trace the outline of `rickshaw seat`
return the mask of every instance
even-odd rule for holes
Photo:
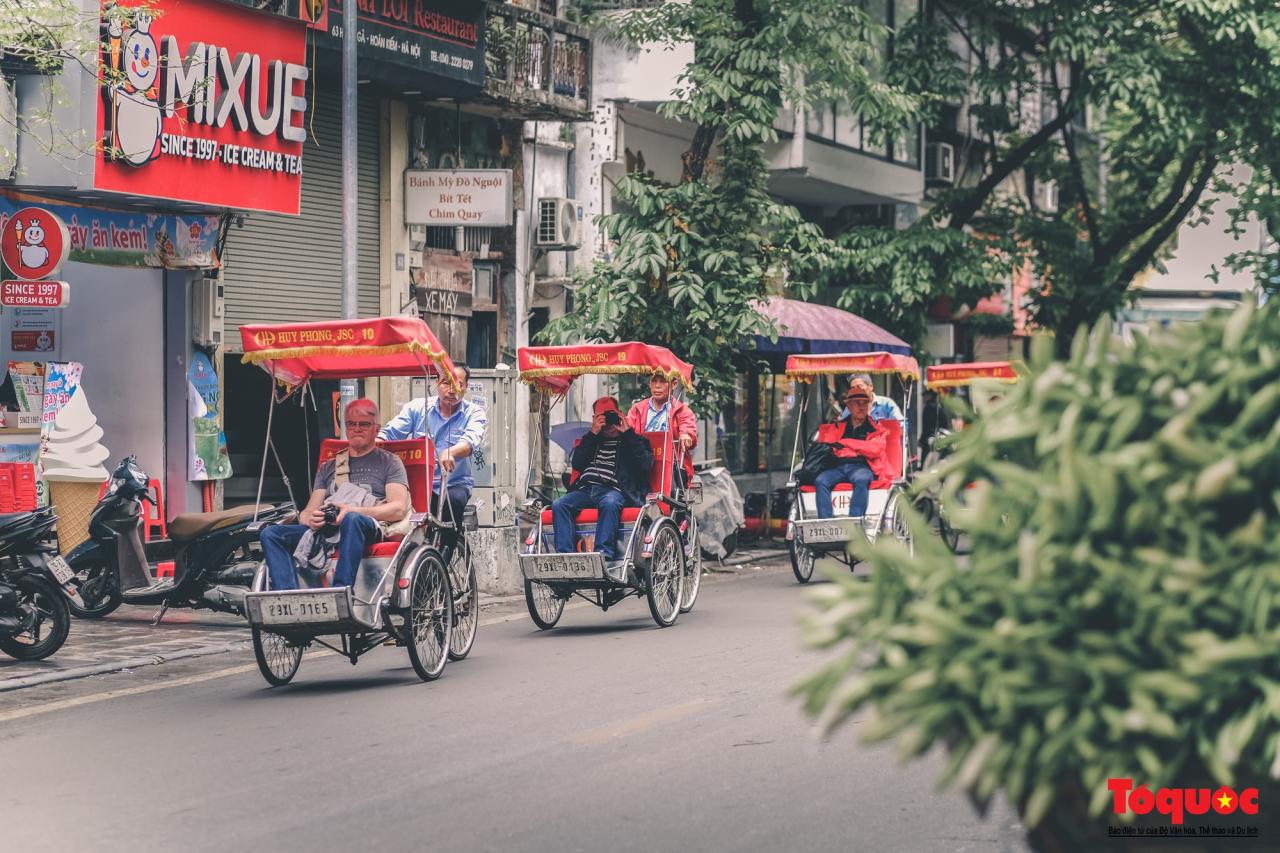
[[[902,423],[895,419],[887,418],[877,422],[877,428],[886,431],[886,457],[895,476],[889,478],[879,478],[870,483],[870,489],[886,489],[903,476]],[[833,486],[833,492],[851,491],[853,485],[844,481]],[[810,485],[804,485],[799,488],[802,493],[816,493],[816,486]]]
[[[580,511],[576,517],[576,522],[580,524],[593,524],[598,522],[598,511],[594,508],[587,508]],[[642,508],[636,507],[624,507],[621,512],[620,521],[624,524],[633,523],[639,516]],[[541,520],[544,525],[551,525],[553,521],[552,510],[548,508],[542,511]],[[663,503],[659,505],[665,508],[667,504]]]
[[[649,442],[654,458],[650,471],[649,492],[668,497],[672,495],[673,465],[664,464],[668,432],[641,432],[640,434]],[[598,522],[598,511],[592,507],[579,511],[575,519],[577,524],[593,524]],[[641,507],[623,507],[619,521],[624,524],[632,523],[639,517]],[[541,520],[544,525],[550,525],[554,522],[552,512],[549,508],[542,511]],[[659,501],[658,506],[664,514],[669,514],[670,506],[664,501]],[[572,480],[577,480],[575,471]]]
[[[432,472],[434,465],[434,443],[429,439],[412,439],[378,442],[377,446],[398,456],[405,465],[412,507],[415,512],[427,512],[430,503]],[[402,537],[393,537],[367,547],[365,557],[389,557],[394,555]],[[347,440],[332,438],[322,440],[318,464],[322,464],[347,447]]]

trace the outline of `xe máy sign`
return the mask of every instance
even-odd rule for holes
[[[226,207],[298,214],[306,106],[305,26],[298,22],[208,0],[149,0],[147,10],[104,4],[99,72],[100,95],[97,128],[102,144],[95,155],[94,189]]]

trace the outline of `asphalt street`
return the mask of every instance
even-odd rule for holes
[[[292,686],[269,689],[244,650],[172,665],[0,695],[0,766],[10,773],[0,804],[5,849],[25,851],[245,850],[618,851],[1019,851],[1025,849],[1015,815],[999,802],[983,820],[958,793],[936,793],[937,755],[902,767],[891,748],[860,746],[854,725],[824,741],[786,690],[821,658],[800,644],[797,622],[805,597],[782,562],[708,580],[695,611],[665,631],[654,627],[643,601],[632,599],[607,612],[572,605],[555,631],[539,632],[517,604],[485,615],[473,654],[430,685],[416,679],[403,648],[379,648],[354,667],[333,655],[308,656]]]

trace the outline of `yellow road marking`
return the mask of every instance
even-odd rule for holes
[[[717,698],[701,698],[679,705],[655,709],[634,717],[618,721],[584,731],[571,739],[576,743],[588,746],[599,746],[623,737],[627,737],[644,732],[662,723],[669,722],[689,715],[719,702]]]

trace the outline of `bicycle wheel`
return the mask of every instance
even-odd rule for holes
[[[480,609],[477,580],[469,548],[461,542],[450,564],[450,584],[453,591],[454,621],[448,654],[450,660],[458,661],[467,657],[474,644],[478,628]]]
[[[281,635],[263,631],[257,627],[252,627],[252,639],[255,657],[260,671],[266,681],[274,687],[287,685],[297,673],[304,650],[304,646],[293,643]]]
[[[661,628],[674,624],[679,615],[685,571],[683,550],[676,527],[668,521],[660,521],[654,535],[652,556],[646,573],[646,596],[652,617]]]
[[[913,536],[905,515],[904,510],[907,505],[907,500],[901,492],[895,492],[888,500],[881,522],[881,532],[892,536],[905,546],[910,554],[914,555],[914,545]]]
[[[811,551],[800,544],[794,531],[788,542],[788,548],[792,570],[797,582],[804,585],[809,582],[812,577],[816,560],[814,555]],[[794,503],[789,518],[790,522],[798,519],[798,515]],[[796,501],[800,500],[800,495],[796,494]]]
[[[686,532],[688,546],[685,550],[685,569],[683,581],[683,591],[681,599],[680,613],[689,613],[695,605],[700,588],[702,569],[702,555],[697,543],[697,521],[691,517],[689,528]]]
[[[539,629],[548,630],[554,627],[558,622],[563,612],[566,599],[558,595],[546,584],[530,581],[526,579],[524,585],[526,604],[532,620]]]
[[[448,572],[442,563],[439,553],[432,548],[428,548],[416,558],[416,565],[411,574],[410,606],[405,622],[407,644],[410,661],[420,678],[425,681],[433,681],[442,674],[448,659],[453,623],[453,600],[450,588]]]

